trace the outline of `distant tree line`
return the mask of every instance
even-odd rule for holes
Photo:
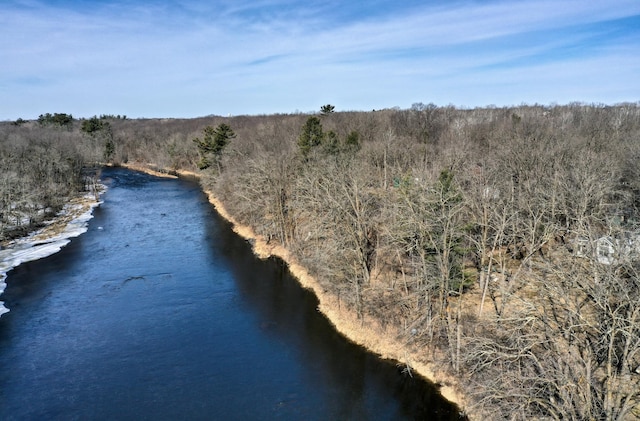
[[[67,127],[71,126],[73,122],[73,118],[71,114],[61,113],[55,113],[53,114],[49,113],[41,114],[38,119],[38,123],[42,125],[54,125],[58,126]]]

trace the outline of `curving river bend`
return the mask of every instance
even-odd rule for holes
[[[458,420],[457,411],[426,382],[406,375],[394,364],[382,361],[341,337],[317,310],[315,296],[299,287],[279,260],[262,261],[254,257],[247,242],[235,235],[228,224],[218,216],[195,181],[158,178],[126,169],[104,169],[102,177],[108,189],[87,231],[54,256],[21,265],[9,273],[3,299],[12,311],[0,318],[0,420],[286,420]]]

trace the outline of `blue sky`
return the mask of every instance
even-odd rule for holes
[[[99,114],[124,114],[130,117],[195,117],[207,115],[269,114],[316,111],[324,104],[334,104],[337,110],[367,110],[394,107],[407,108],[417,102],[466,107],[581,102],[610,104],[640,101],[640,0],[506,0],[446,1],[382,0],[360,1],[235,0],[1,0],[0,5],[0,120],[30,119],[47,112],[65,112],[81,118]]]

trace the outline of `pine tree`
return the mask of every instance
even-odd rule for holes
[[[298,139],[298,145],[304,158],[307,159],[312,148],[321,144],[324,138],[323,128],[320,119],[314,116],[310,116],[307,120]]]
[[[205,169],[211,166],[214,161],[219,166],[219,159],[222,152],[231,139],[235,138],[236,135],[229,125],[222,123],[215,128],[208,126],[203,129],[203,139],[198,138],[192,139],[197,145],[201,158],[197,166],[201,169]]]

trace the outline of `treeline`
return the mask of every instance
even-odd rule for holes
[[[495,419],[597,419],[616,420],[640,418],[640,281],[638,277],[640,181],[640,104],[540,106],[463,110],[416,103],[411,109],[368,112],[337,112],[327,106],[317,115],[290,115],[219,117],[185,120],[109,120],[113,149],[109,159],[115,162],[147,162],[166,169],[202,169],[203,185],[217,195],[236,218],[269,240],[285,245],[320,282],[365,321],[374,319],[386,326],[418,356],[454,373],[468,399],[470,413]],[[215,143],[222,124],[228,128],[223,142]]]
[[[30,121],[20,118],[13,122],[0,123],[0,243],[23,235],[37,228],[48,218],[56,214],[71,198],[94,188],[100,166],[113,160],[115,153],[115,139],[110,122],[126,120],[126,116],[107,115],[77,120],[71,114],[61,113],[46,113],[39,116],[37,120]]]
[[[96,144],[95,140],[79,131],[73,129],[73,121],[58,117],[60,124],[22,121],[18,124],[4,123],[0,124],[0,243],[25,234],[39,227],[44,220],[59,212],[69,199],[82,193],[93,187],[96,173],[95,164],[101,161],[100,152],[104,146]]]

